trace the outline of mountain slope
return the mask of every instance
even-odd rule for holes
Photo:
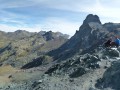
[[[66,43],[56,50],[53,50],[55,51],[48,53],[52,56],[56,58],[55,59],[59,58],[60,59],[65,59],[69,57],[73,57],[71,56],[74,55],[76,53],[80,53],[85,50],[89,48],[90,48],[95,45],[98,46],[98,45],[103,43],[104,42],[103,37],[104,39],[105,35],[109,33],[109,32],[101,23],[98,16],[97,15],[93,15],[92,14],[88,15],[81,26],[80,27],[78,32],[77,30],[74,36],[70,38],[70,40],[66,42]],[[55,54],[56,52],[57,54],[57,55]]]
[[[75,35],[70,38],[70,40],[69,40],[63,45],[59,48],[47,54],[54,57],[55,59],[64,60],[73,56],[77,53],[81,54],[84,53],[89,53],[100,45],[104,45],[102,44],[111,37],[119,36],[120,34],[120,24],[118,23],[109,23],[101,24],[101,22],[98,16],[97,15],[89,14],[83,22],[83,23],[80,27],[78,31],[76,31]]]
[[[1,44],[0,45],[1,46],[0,49],[0,63],[3,64],[9,64],[16,67],[21,67],[21,66],[26,64],[36,58],[41,57],[39,56],[43,55],[49,51],[50,51],[59,47],[68,40],[68,35],[65,35],[61,33],[62,34],[55,33],[51,31],[47,32],[44,32],[42,31],[38,33],[33,33],[25,31],[19,30],[18,31],[5,33],[6,32],[0,32],[1,36],[0,34],[1,39],[0,37]]]

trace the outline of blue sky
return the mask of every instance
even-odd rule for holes
[[[102,23],[109,22],[120,23],[120,11],[119,13],[120,7],[120,0],[0,0],[0,30],[9,32],[14,31],[20,29],[29,31],[34,32],[38,32],[42,30],[48,31],[51,30],[55,32],[57,32],[57,31],[71,35],[73,35],[74,34],[76,30],[78,30],[83,21],[88,14],[95,14],[99,16]]]

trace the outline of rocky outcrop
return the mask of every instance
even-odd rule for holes
[[[110,57],[119,57],[120,56],[120,52],[116,49],[118,48],[109,48],[111,49],[108,48],[104,53],[104,55],[106,55]]]
[[[55,33],[51,31],[44,33],[43,36],[46,40],[47,41],[52,40],[58,38],[64,38],[68,39],[69,37],[69,35],[63,34],[59,32],[55,32]]]
[[[101,24],[101,22],[98,16],[97,15],[89,14],[86,18],[83,23],[84,25],[89,23],[92,22],[98,23]]]
[[[62,62],[59,64],[59,63],[54,65],[48,69],[45,73],[46,74],[51,74],[49,75],[54,74],[60,75],[58,74],[63,75],[67,74],[72,78],[74,78],[82,76],[84,74],[85,74],[90,70],[94,69],[99,68],[101,67],[99,63],[101,60],[97,55],[94,55],[86,54],[82,56],[77,55],[72,58]]]
[[[86,73],[86,70],[83,68],[81,67],[79,68],[68,76],[72,77],[70,78],[76,78],[81,76]]]
[[[81,26],[80,27],[78,32],[77,30],[74,36],[70,38],[70,40],[66,42],[66,43],[56,50],[49,53],[49,55],[53,56],[57,59],[58,58],[62,60],[65,59],[72,57],[73,55],[79,52],[80,54],[83,51],[92,47],[94,47],[93,49],[97,47],[102,43],[104,42],[104,36],[109,32],[106,30],[107,29],[103,27],[100,21],[98,16],[97,15],[93,15],[92,14],[88,15]],[[56,54],[57,52],[57,56]]]
[[[51,62],[52,62],[52,58],[48,56],[42,55],[44,56],[41,56],[32,60],[32,61],[21,67],[23,68],[20,69],[28,69],[38,67],[38,66],[47,64]]]
[[[112,66],[106,70],[106,71],[103,76],[103,78],[98,79],[97,82],[96,87],[100,89],[106,88],[110,87],[115,90],[119,90],[120,88],[119,82],[120,84],[119,80],[120,82],[120,76],[119,78],[120,74],[120,69],[119,71],[120,67],[120,61],[119,60],[117,61],[112,62]]]

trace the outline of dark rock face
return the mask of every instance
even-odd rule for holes
[[[115,90],[120,90],[120,69],[119,71],[120,67],[120,61],[117,61],[113,62],[111,67],[107,69],[103,76],[103,78],[99,79],[98,80],[96,86],[96,87],[101,89],[104,88],[110,87],[114,89]]]
[[[102,43],[101,39],[105,36],[106,32],[107,34],[108,32],[102,25],[100,21],[98,16],[97,15],[93,15],[92,14],[88,15],[79,29],[79,30],[75,35],[78,39],[80,47],[78,48],[84,49],[89,48],[94,45],[99,45],[99,42]],[[75,37],[74,39],[76,39]]]
[[[75,35],[69,39],[66,43],[59,48],[47,54],[49,54],[49,55],[54,57],[55,59],[60,61],[63,60],[67,60],[65,59],[73,57],[76,53],[86,54],[84,53],[92,53],[90,52],[99,46],[99,45],[103,45],[106,40],[111,37],[113,37],[120,34],[120,24],[108,23],[107,23],[103,25],[102,25],[100,20],[98,16],[96,15],[89,14],[86,18],[81,26],[80,25],[79,31],[76,31]]]
[[[76,32],[74,36],[70,38],[70,40],[66,42],[66,43],[56,50],[52,52],[50,52],[50,55],[54,56],[55,58],[64,59],[71,57],[75,54],[79,52],[80,53],[85,50],[92,47],[93,45],[95,49],[97,46],[98,48],[98,46],[105,41],[103,39],[104,37],[108,32],[102,25],[100,21],[98,16],[97,15],[93,15],[91,14],[89,15],[88,15],[79,29],[80,30]],[[57,56],[56,54],[57,52]]]
[[[52,73],[60,67],[60,66],[61,65],[57,64],[53,66],[46,71],[45,74],[51,74]]]
[[[59,32],[55,32],[55,33],[51,31],[44,33],[43,36],[46,40],[46,41],[53,40],[53,39],[62,37],[68,39],[69,35],[63,34]]]
[[[81,76],[86,73],[85,69],[81,67],[79,68],[71,74],[69,76],[72,78],[76,78]]]
[[[54,65],[48,69],[45,73],[45,74],[49,74],[49,75],[53,74],[56,75],[54,74],[58,75],[62,75],[67,74],[72,78],[76,78],[81,76],[85,74],[90,70],[97,69],[95,68],[100,68],[100,66],[98,62],[102,61],[101,60],[100,58],[94,55],[86,54],[82,56],[76,55],[78,56],[74,56],[74,58],[71,58],[65,61]]]
[[[53,31],[50,31],[48,32],[43,35],[46,39],[48,41],[54,39],[52,32]]]
[[[98,16],[97,15],[89,14],[84,21],[83,24],[87,24],[91,22],[95,22],[101,24],[101,23]]]
[[[41,64],[42,66],[43,60],[42,58],[38,58],[36,59],[35,59],[31,62],[23,66],[21,69],[27,69],[40,66]]]
[[[116,49],[107,49],[104,53],[104,55],[106,55],[110,57],[119,57],[120,55],[119,51]]]

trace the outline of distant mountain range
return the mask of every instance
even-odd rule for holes
[[[68,40],[69,35],[60,33],[61,32],[56,32],[48,31],[50,32],[43,31],[37,32],[39,33],[34,33],[23,30],[18,30],[14,32],[8,32],[8,33],[1,31],[0,32],[0,58],[1,64],[11,64],[13,66],[19,66],[23,65],[28,62],[35,58],[40,57],[38,56],[43,55],[48,52],[59,47]]]

